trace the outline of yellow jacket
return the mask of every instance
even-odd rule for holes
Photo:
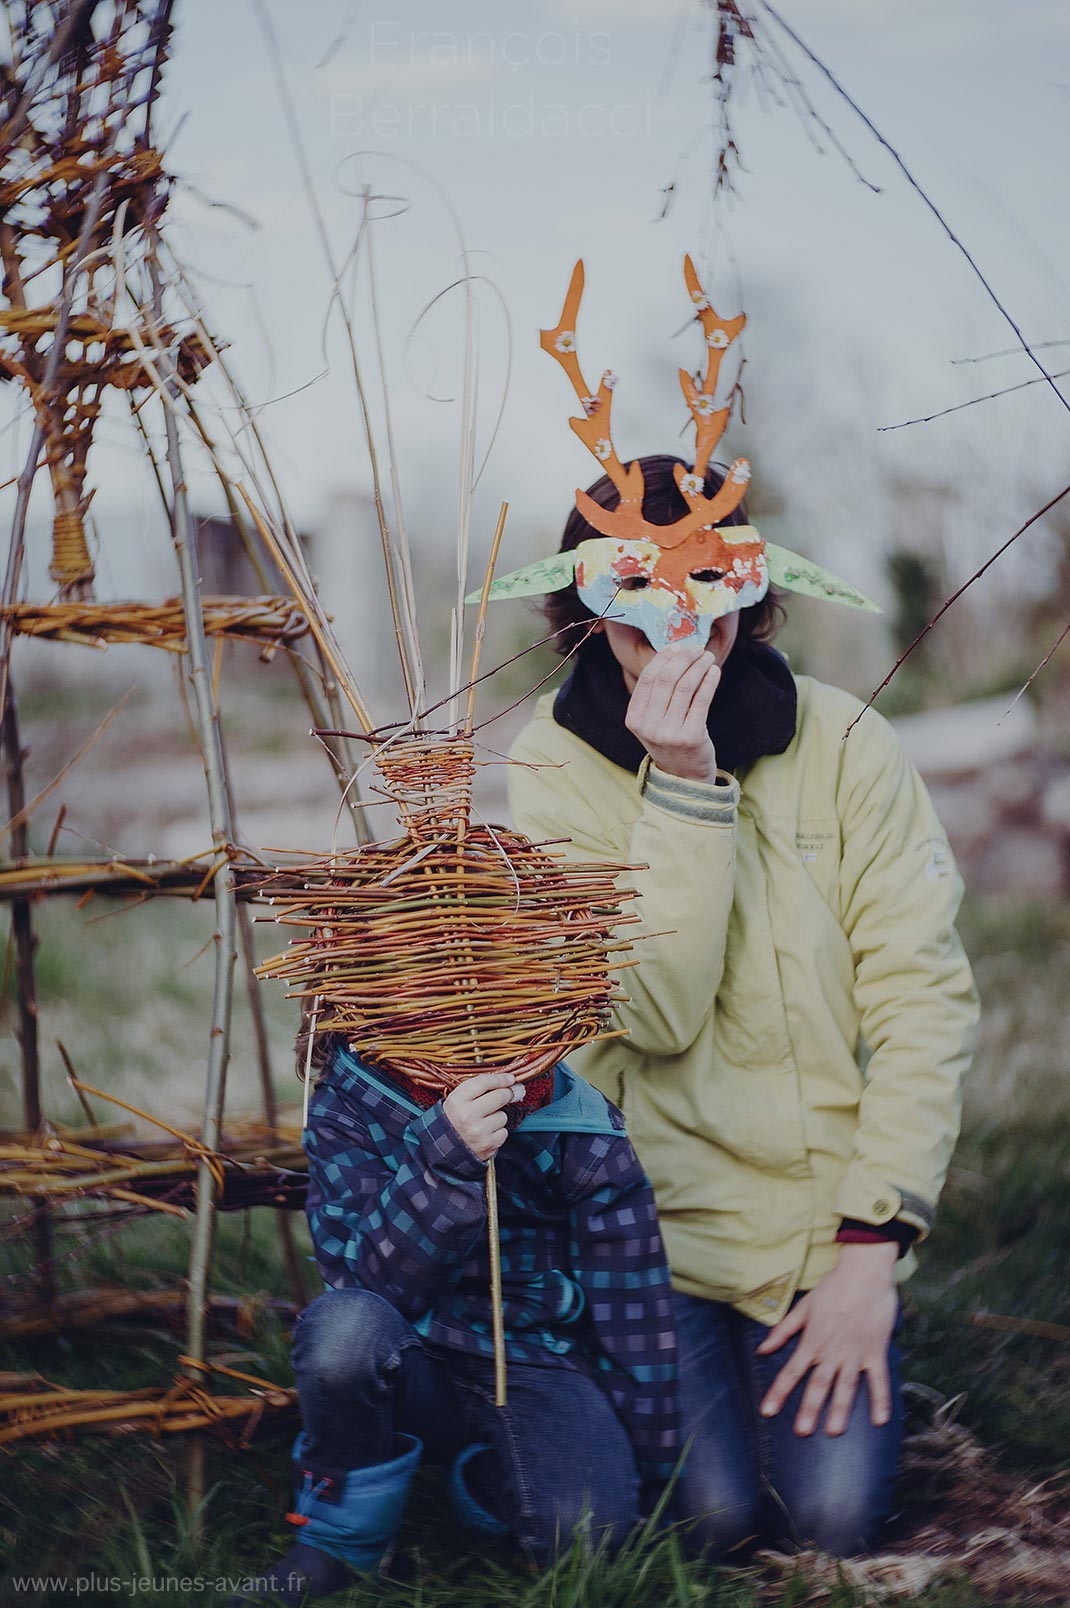
[[[860,702],[838,689],[798,676],[798,729],[785,753],[760,758],[739,780],[722,774],[719,785],[680,780],[645,761],[636,777],[554,722],[551,696],[543,698],[511,750],[511,805],[516,826],[535,840],[570,838],[569,856],[646,866],[627,880],[640,890],[639,923],[626,928],[640,965],[622,972],[619,1023],[629,1036],[587,1046],[569,1061],[623,1109],[631,1137],[654,1186],[675,1285],[685,1293],[726,1301],[766,1323],[779,1321],[797,1290],[811,1288],[837,1261],[836,1231],[844,1216],[879,1225],[897,1217],[928,1233],[958,1130],[961,1080],[969,1064],[978,1017],[970,968],[953,926],[963,888],[944,835],[922,782],[884,719],[870,710],[843,742]],[[912,1253],[899,1264],[905,1275],[915,1266]]]

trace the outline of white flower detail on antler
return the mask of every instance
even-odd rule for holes
[[[703,478],[694,473],[688,473],[681,477],[679,484],[681,492],[686,496],[698,496],[702,494],[704,487]]]
[[[694,413],[702,418],[711,415],[714,410],[714,397],[708,393],[702,392],[696,396],[692,405]]]
[[[613,390],[616,386],[618,382],[618,375],[613,369],[606,369],[602,377],[602,384],[609,390]]]
[[[558,336],[555,342],[555,346],[556,350],[563,353],[575,352],[577,344],[575,332],[570,330],[563,330]]]
[[[724,329],[720,328],[715,328],[707,336],[707,345],[717,350],[723,350],[727,348],[730,343],[730,338]]]
[[[734,484],[741,485],[749,483],[752,473],[750,465],[744,460],[740,460],[737,464],[733,466],[731,473],[731,478]]]
[[[595,449],[595,453],[598,459],[605,462],[611,455],[613,450],[611,441],[607,438],[599,438],[596,443]]]

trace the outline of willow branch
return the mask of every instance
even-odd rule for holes
[[[900,667],[953,605],[1008,549],[1019,537],[1070,493],[1070,484],[1027,519],[997,551],[946,600],[938,611],[908,646],[844,732],[844,740],[880,694],[889,684]]]
[[[210,1152],[218,1149],[222,1128],[227,1063],[229,1058],[236,948],[236,903],[233,873],[227,858],[232,835],[230,807],[216,707],[212,696],[199,576],[177,423],[172,407],[163,408],[172,499],[172,533],[177,556],[186,621],[190,678],[205,770],[213,845],[225,861],[215,875],[216,947],[211,1026],[200,1143]],[[203,1153],[197,1171],[195,1220],[188,1271],[187,1350],[194,1359],[205,1360],[208,1285],[214,1240],[217,1182]],[[162,280],[154,249],[148,261],[155,320],[162,323]],[[165,385],[173,389],[175,363],[170,353],[163,354],[160,366]]]
[[[1022,351],[1026,353],[1064,408],[1070,411],[1070,404],[1027,341],[1019,325],[992,285],[967,247],[948,222],[908,167],[902,157],[825,64],[785,20],[768,0],[757,0],[760,4],[860,119],[880,145],[887,151],[909,184],[935,219],[947,237],[964,258],[972,272],[1001,316],[1014,333]]]

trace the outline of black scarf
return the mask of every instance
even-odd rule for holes
[[[736,643],[722,669],[722,676],[709,711],[708,726],[720,769],[735,772],[764,756],[782,753],[791,742],[796,730],[797,694],[794,680],[785,658],[769,645],[741,639]],[[637,773],[646,750],[624,724],[629,697],[621,668],[613,655],[603,632],[589,638],[556,697],[553,711],[556,722],[582,739],[616,765]]]

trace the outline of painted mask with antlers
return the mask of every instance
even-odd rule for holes
[[[575,265],[560,320],[553,329],[540,331],[540,345],[565,369],[584,413],[569,422],[619,492],[619,504],[607,509],[582,490],[576,491],[576,508],[597,534],[568,550],[500,578],[491,589],[491,598],[545,594],[575,583],[580,599],[595,616],[609,617],[640,629],[656,649],[697,634],[704,643],[715,619],[758,602],[773,584],[875,612],[874,603],[827,571],[763,539],[753,525],[724,523],[741,505],[752,473],[746,459],[734,461],[716,492],[707,495],[705,484],[711,455],[726,430],[733,397],[719,401],[718,388],[724,356],[745,326],[745,315],[725,320],[714,311],[698,280],[690,257],[684,259],[685,282],[705,339],[705,367],[701,382],[681,368],[680,383],[697,432],[693,469],[678,464],[673,472],[687,511],[669,525],[653,524],[643,514],[644,484],[640,462],[621,463],[611,437],[611,406],[617,376],[606,370],[594,394],[584,380],[577,353],[576,324],[585,281],[582,261]]]

